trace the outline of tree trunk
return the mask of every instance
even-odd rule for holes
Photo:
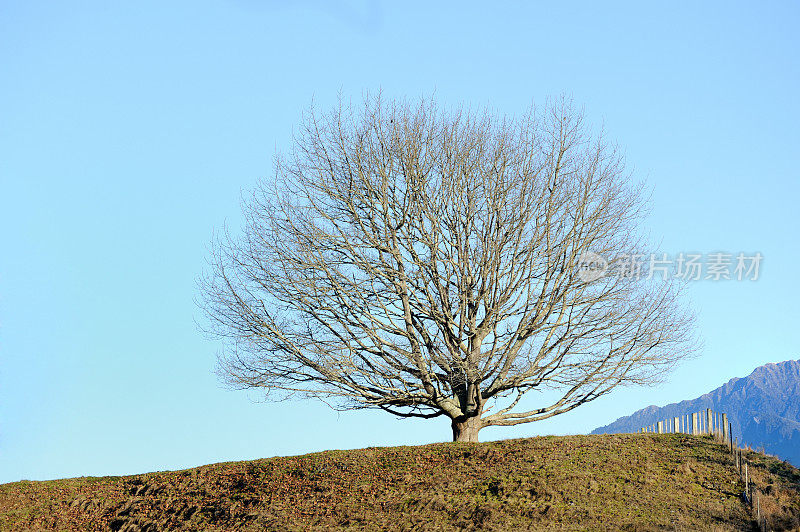
[[[478,442],[478,435],[479,431],[482,427],[480,417],[474,416],[457,418],[452,420],[453,442]]]

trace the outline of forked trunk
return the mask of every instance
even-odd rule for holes
[[[478,435],[480,428],[482,428],[480,417],[474,416],[470,417],[453,419],[451,424],[453,433],[453,442],[478,442]]]

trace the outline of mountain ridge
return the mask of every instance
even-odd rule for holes
[[[651,405],[639,410],[628,416],[624,416],[607,425],[594,429],[591,434],[634,432],[655,422],[708,408],[726,413],[733,427],[733,437],[738,439],[740,443],[775,455],[796,465],[800,464],[800,360],[788,360],[783,362],[766,364],[755,368],[747,377],[735,377],[717,388],[698,397],[662,406]]]

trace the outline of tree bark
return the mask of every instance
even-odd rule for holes
[[[480,417],[474,416],[468,417],[461,417],[452,420],[453,442],[478,442],[478,434],[482,426]]]

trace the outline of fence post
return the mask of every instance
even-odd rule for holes
[[[692,421],[691,434],[693,435],[697,435],[698,433],[698,418],[696,413],[692,413]]]
[[[728,424],[728,429],[729,441],[731,448],[732,453],[734,448],[733,435],[732,424],[730,421]]]
[[[757,519],[759,523],[759,527],[761,525],[760,506],[760,497],[758,493],[756,494],[757,504]]]
[[[723,413],[721,417],[722,417],[722,438],[724,443],[728,443],[729,441],[729,436],[728,425],[727,414]]]
[[[706,409],[706,432],[709,434],[713,434],[713,422],[712,411],[709,407],[709,409]]]
[[[658,434],[662,434],[663,432],[663,422],[659,421],[657,424],[657,428]]]
[[[674,417],[674,421],[673,419],[674,424],[674,428],[673,432],[675,433],[679,433],[680,431],[680,422],[678,417]]]
[[[748,464],[746,460],[744,464],[745,474],[745,489],[746,499],[750,502],[749,482],[748,469]]]

